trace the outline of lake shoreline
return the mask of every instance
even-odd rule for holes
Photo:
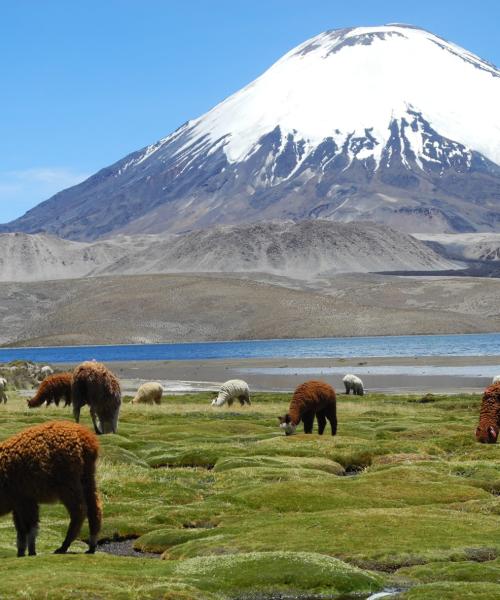
[[[416,357],[362,357],[345,359],[317,358],[284,359],[280,358],[252,359],[170,360],[146,361],[118,361],[110,363],[110,367],[120,378],[125,393],[131,393],[144,381],[158,380],[165,386],[167,393],[195,390],[212,390],[228,379],[239,378],[245,379],[254,391],[291,391],[300,383],[308,379],[322,379],[333,385],[337,390],[342,391],[342,374],[368,368],[395,367],[396,372],[387,374],[369,373],[361,375],[367,391],[394,393],[480,393],[491,381],[491,376],[420,375],[411,372],[416,367],[458,368],[486,366],[500,375],[500,356],[476,356],[472,357],[454,356]],[[52,363],[60,369],[71,369],[75,363]],[[338,373],[321,373],[321,369],[338,368]],[[273,374],[266,373],[267,368],[275,370]],[[308,369],[308,373],[302,373],[300,369]],[[314,374],[309,369],[318,369]]]

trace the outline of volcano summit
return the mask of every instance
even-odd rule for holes
[[[290,51],[257,79],[197,119],[188,122],[172,134],[102,170],[84,182],[59,193],[11,223],[2,227],[1,231],[46,232],[76,240],[89,240],[120,233],[181,232],[215,225],[278,219],[298,220],[319,218],[344,222],[368,219],[410,232],[447,232],[500,231],[500,70],[475,55],[424,30],[403,24],[326,31]]]

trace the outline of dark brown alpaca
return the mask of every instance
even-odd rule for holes
[[[95,465],[98,454],[98,442],[94,434],[84,427],[71,422],[57,422],[53,421],[28,428],[0,443],[0,515],[12,512],[17,533],[17,556],[24,556],[27,548],[29,555],[36,555],[35,545],[38,527],[40,503],[62,502],[70,514],[70,523],[63,544],[54,552],[65,553],[78,534],[86,515],[88,519],[90,535],[88,553],[94,553],[102,518],[102,512],[95,482]]]
[[[326,426],[326,421],[330,421],[332,435],[336,435],[337,429],[336,404],[336,396],[335,391],[329,384],[319,381],[308,381],[298,386],[295,391],[291,400],[288,413],[284,416],[279,418],[281,427],[287,435],[294,433],[298,424],[302,420],[304,424],[304,432],[307,434],[312,433],[314,420],[315,415],[317,417],[318,425],[318,433],[322,435]]]
[[[62,373],[47,376],[41,383],[35,396],[27,401],[28,407],[32,408],[41,406],[45,401],[47,406],[51,404],[52,402],[58,406],[61,399],[64,399],[64,406],[67,406],[71,404],[72,373]]]
[[[482,399],[479,424],[475,433],[477,441],[484,443],[496,443],[500,427],[500,383],[495,383],[485,389]]]
[[[119,381],[103,364],[93,361],[83,363],[76,368],[73,373],[72,396],[74,418],[77,423],[79,422],[81,407],[88,403],[96,434],[116,433],[121,402],[121,393]]]

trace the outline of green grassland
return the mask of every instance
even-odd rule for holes
[[[276,416],[285,412],[290,397],[285,394],[254,394],[251,407],[210,407],[211,394],[201,393],[167,397],[161,407],[123,405],[118,435],[102,436],[98,479],[105,510],[101,540],[133,538],[136,551],[157,553],[162,559],[110,555],[102,552],[88,557],[83,541],[75,542],[68,556],[51,555],[62,539],[69,519],[60,505],[42,507],[37,557],[15,559],[15,532],[10,516],[0,519],[0,598],[127,598],[164,599],[367,598],[371,593],[392,587],[399,590],[393,597],[404,599],[500,598],[500,486],[499,445],[479,445],[474,439],[480,396],[404,396],[369,394],[360,399],[340,395],[338,403],[339,435],[282,435]],[[28,411],[22,398],[11,391],[8,405],[0,407],[0,436],[1,440],[26,426],[51,419],[70,418],[70,408],[54,407]],[[91,425],[87,411],[82,422]]]

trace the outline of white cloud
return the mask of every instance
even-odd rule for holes
[[[60,191],[77,184],[89,177],[89,173],[78,172],[72,169],[63,167],[35,167],[22,170],[0,171],[0,223],[9,221],[22,215],[26,211]]]

